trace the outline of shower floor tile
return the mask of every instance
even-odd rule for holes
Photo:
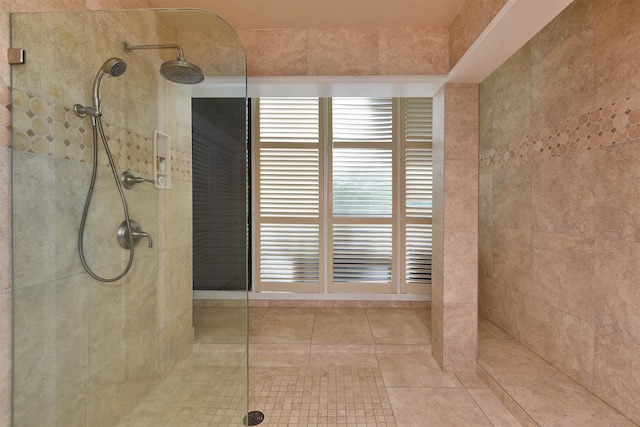
[[[222,319],[241,319],[242,315],[229,310],[199,308],[195,312],[196,343],[190,356],[179,364],[172,373],[123,420],[119,427],[153,426],[158,427],[232,427],[244,425],[242,421],[247,411],[262,411],[266,417],[259,427],[293,426],[416,427],[435,425],[475,425],[516,426],[520,425],[474,373],[454,374],[441,372],[431,355],[428,309],[410,311],[405,308],[303,307],[252,307],[249,314],[249,371],[247,380],[246,345],[234,343],[230,327]],[[410,323],[404,330],[400,322],[404,316]],[[453,406],[441,411],[441,402],[448,402]],[[425,407],[413,407],[415,402]],[[434,425],[427,418],[438,421]]]
[[[193,353],[178,365],[170,375],[158,385],[155,390],[142,400],[135,410],[120,423],[118,427],[139,427],[143,426],[168,427],[178,426],[183,427],[202,427],[243,426],[242,420],[246,412],[246,366],[212,366],[211,357],[215,357],[200,351]]]
[[[250,394],[251,410],[261,410],[265,415],[265,420],[260,426],[313,426],[317,425],[336,426],[396,426],[393,413],[380,370],[376,368],[347,368],[343,367],[327,368],[306,367],[302,368],[254,368],[250,370],[251,386]]]

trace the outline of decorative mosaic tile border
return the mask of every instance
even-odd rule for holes
[[[5,85],[0,83],[0,148],[9,147],[11,139],[10,135],[11,133],[11,118],[10,89]]]
[[[640,138],[640,94],[636,94],[548,127],[505,145],[487,150],[480,154],[480,173],[485,173],[542,161],[555,157],[563,156],[626,142]]]
[[[20,151],[87,163],[92,162],[93,150],[92,128],[71,110],[30,94],[15,90],[12,107],[14,119],[13,148]],[[144,136],[133,133],[108,123],[103,123],[105,133],[115,163],[119,170],[128,170],[150,176],[153,172],[153,140]],[[172,150],[172,175],[175,180],[191,180],[191,154]],[[99,165],[108,166],[106,155],[99,155]],[[103,152],[104,148],[99,148],[99,152]]]

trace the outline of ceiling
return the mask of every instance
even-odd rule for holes
[[[197,8],[212,11],[224,19],[235,29],[304,28],[367,27],[448,27],[466,0],[152,0],[155,6],[161,8]]]

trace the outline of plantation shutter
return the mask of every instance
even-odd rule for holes
[[[417,293],[430,293],[431,276],[432,232],[431,220],[432,216],[433,177],[432,140],[432,100],[428,98],[404,98],[401,104],[402,112],[402,137],[401,146],[404,175],[404,184],[402,226],[402,234],[404,266],[403,277],[406,292]]]
[[[394,212],[394,162],[393,145],[395,140],[393,115],[394,105],[392,98],[333,98],[331,129],[332,188],[331,257],[331,279],[328,290],[338,292],[392,292],[394,279],[393,258],[394,234],[393,216]]]
[[[254,281],[256,291],[303,292],[396,293],[430,293],[432,237],[432,106],[430,98],[260,98],[255,104],[253,136]]]
[[[257,177],[255,184],[257,196],[256,205],[257,258],[258,264],[256,286],[257,290],[304,292],[319,292],[321,281],[320,253],[321,153],[319,115],[319,100],[315,98],[260,98],[257,103],[258,117],[256,132],[258,136],[254,149]]]

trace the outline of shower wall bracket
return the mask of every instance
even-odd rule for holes
[[[24,64],[25,62],[25,50],[22,48],[9,48],[7,51],[7,59],[9,64],[12,65]]]

